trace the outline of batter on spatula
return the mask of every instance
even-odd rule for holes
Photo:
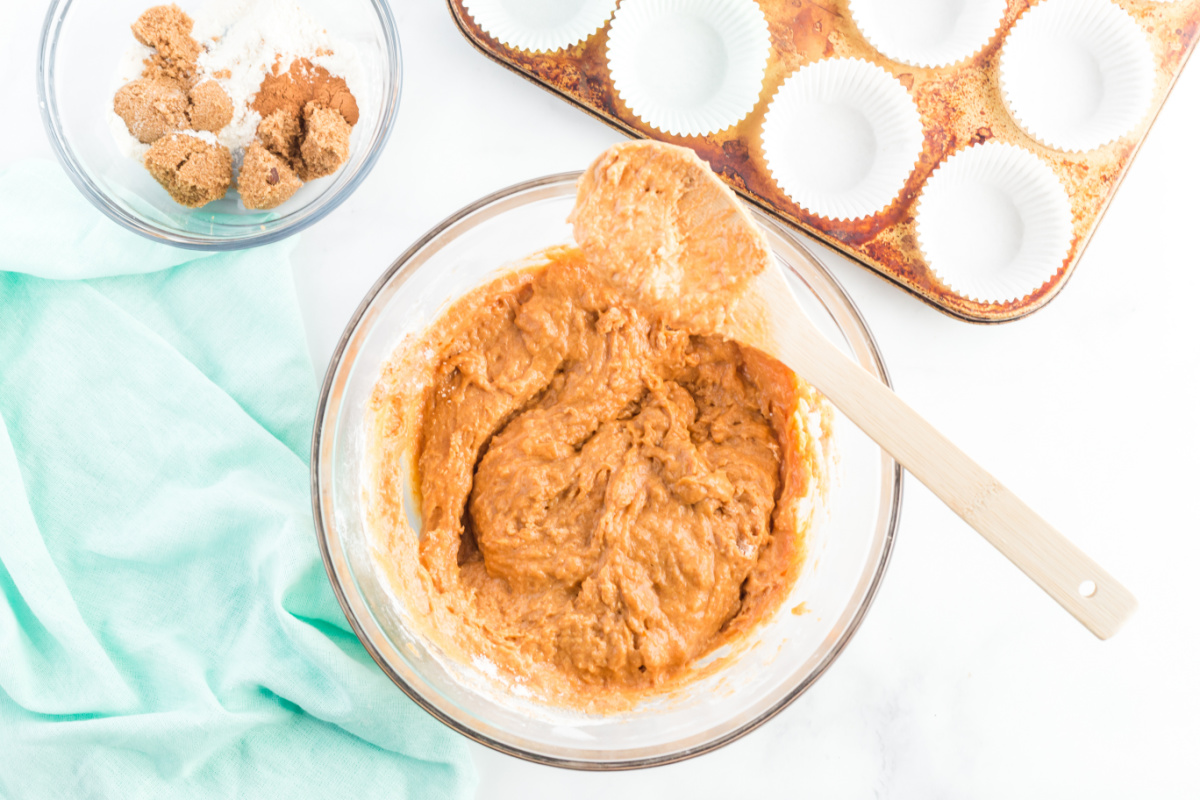
[[[746,291],[751,280],[768,266],[771,253],[763,233],[731,190],[713,176],[710,167],[691,150],[648,140],[614,146],[599,157],[579,178],[576,206],[571,215],[575,238],[586,257],[591,274],[602,283],[615,288],[632,303],[660,315],[670,322],[690,327],[718,327]]]
[[[824,482],[829,422],[823,401],[783,365],[754,348],[680,326],[681,320],[712,315],[702,308],[673,306],[673,281],[701,281],[711,297],[733,302],[769,257],[765,241],[697,172],[708,168],[689,151],[654,143],[633,143],[608,150],[581,178],[573,221],[580,247],[554,247],[459,300],[427,331],[404,342],[386,365],[372,397],[367,419],[368,523],[386,555],[380,557],[413,621],[450,656],[478,664],[484,658],[506,680],[549,702],[608,712],[697,676],[692,664],[724,643],[735,643],[776,611],[800,572],[813,498]],[[408,528],[403,505],[406,472],[415,474],[422,522],[419,538]]]

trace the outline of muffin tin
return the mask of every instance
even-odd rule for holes
[[[715,25],[703,19],[716,13],[714,0],[623,0],[604,24],[581,41],[555,50],[520,49],[492,36],[470,13],[488,0],[446,0],[461,31],[484,54],[631,136],[663,140],[693,148],[735,191],[776,217],[835,248],[950,315],[978,323],[1018,319],[1044,306],[1063,288],[1193,48],[1200,25],[1200,0],[969,0],[956,4],[901,0],[744,0],[750,11]],[[704,70],[683,68],[703,38],[736,30],[745,30],[716,49],[727,52],[716,66],[738,76],[733,89]],[[654,90],[661,98],[730,96],[727,108],[655,108]],[[750,61],[756,50],[754,16],[761,9],[771,41],[765,67]],[[746,75],[763,76],[756,101],[746,100]],[[919,137],[906,109],[905,94],[917,111]],[[644,87],[632,94],[627,87],[639,71]],[[684,88],[665,92],[656,82],[674,80]],[[690,25],[700,31],[694,41],[679,41]]]

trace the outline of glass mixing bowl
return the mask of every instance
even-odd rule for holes
[[[137,161],[121,153],[109,129],[106,111],[111,107],[120,57],[135,42],[129,27],[155,0],[52,0],[47,13],[40,41],[37,80],[42,119],[53,149],[72,181],[97,208],[124,227],[154,240],[193,249],[228,250],[250,247],[281,239],[315,223],[343,202],[367,176],[391,133],[401,92],[401,51],[393,19],[386,0],[302,0],[302,7],[336,36],[355,45],[366,81],[365,97],[357,97],[361,117],[352,130],[348,162],[334,175],[305,184],[291,199],[271,211],[250,211],[241,206],[236,191],[196,210],[177,205]],[[204,2],[178,0],[188,14],[204,9]]]
[[[354,630],[378,664],[406,694],[441,721],[474,740],[513,755],[546,764],[584,769],[621,769],[668,763],[710,751],[754,729],[797,698],[831,665],[857,629],[882,579],[892,546],[900,505],[901,472],[895,461],[839,414],[834,421],[838,464],[823,523],[810,536],[808,557],[795,589],[776,615],[753,631],[754,642],[714,675],[623,713],[599,716],[550,707],[523,699],[474,666],[450,661],[404,622],[405,611],[391,594],[391,582],[378,571],[361,513],[365,405],[383,365],[403,336],[423,330],[454,300],[520,258],[545,247],[573,241],[566,218],[574,203],[576,173],[538,179],[498,192],[453,215],[406,251],[372,288],[346,328],[328,368],[318,406],[313,442],[311,482],[317,536],[333,588]],[[885,368],[869,331],[850,299],[804,244],[763,215],[755,212],[789,281],[810,316],[830,339],[873,375],[887,381]],[[421,529],[414,513],[409,517],[415,531]]]

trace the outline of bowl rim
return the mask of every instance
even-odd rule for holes
[[[394,128],[403,84],[402,52],[394,17],[386,0],[367,0],[378,18],[384,36],[390,86],[381,115],[382,124],[377,137],[355,175],[323,204],[291,223],[269,231],[261,231],[236,238],[216,240],[192,235],[146,222],[128,213],[113,201],[86,173],[59,125],[58,103],[55,87],[54,59],[57,54],[58,32],[75,0],[50,0],[39,38],[36,74],[39,110],[45,132],[57,160],[79,191],[103,214],[121,226],[150,240],[180,248],[213,252],[246,249],[275,242],[291,236],[318,222],[342,204],[370,174],[390,138]]]
[[[330,549],[322,484],[327,476],[321,456],[325,444],[326,418],[334,385],[344,366],[352,366],[353,361],[346,362],[347,348],[382,291],[413,258],[453,226],[492,206],[518,194],[558,184],[574,184],[582,172],[575,171],[553,174],[517,183],[485,196],[450,215],[423,234],[388,267],[368,291],[349,320],[331,356],[320,388],[310,448],[310,491],[317,542],[333,592],[354,633],[377,665],[413,702],[443,724],[480,745],[523,760],[547,766],[595,772],[622,771],[676,763],[709,753],[745,736],[772,719],[808,690],[839,657],[856,633],[872,605],[890,563],[902,505],[904,472],[900,464],[884,450],[884,490],[890,488],[892,497],[878,563],[858,606],[834,645],[812,672],[805,676],[778,701],[755,718],[707,742],[674,753],[609,761],[568,758],[528,751],[479,732],[448,715],[407,682],[388,663],[353,610]],[[858,308],[839,281],[828,271],[808,246],[792,232],[752,208],[755,218],[797,248],[827,283],[834,296],[858,323],[862,339],[884,385],[891,386],[891,380],[876,340]],[[329,429],[331,439],[336,428]]]

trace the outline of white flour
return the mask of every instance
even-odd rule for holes
[[[200,131],[188,130],[180,132],[184,135],[201,140],[211,145],[217,144],[218,140],[214,133],[207,131]]]
[[[216,135],[217,140],[234,152],[235,160],[240,162],[240,153],[254,138],[260,115],[249,107],[263,80],[277,60],[284,71],[296,58],[307,58],[315,65],[323,67],[332,75],[342,77],[351,93],[362,103],[367,100],[364,72],[355,48],[348,42],[331,35],[296,2],[287,0],[212,0],[193,16],[195,23],[192,35],[205,49],[197,60],[199,77],[215,79],[229,96],[234,108],[232,121]],[[143,62],[153,51],[135,41],[119,62],[114,89],[140,77]],[[148,148],[131,135],[108,103],[109,126],[122,153],[140,160]],[[332,55],[315,56],[318,50],[332,51]],[[213,77],[224,70],[229,70],[229,77]]]

